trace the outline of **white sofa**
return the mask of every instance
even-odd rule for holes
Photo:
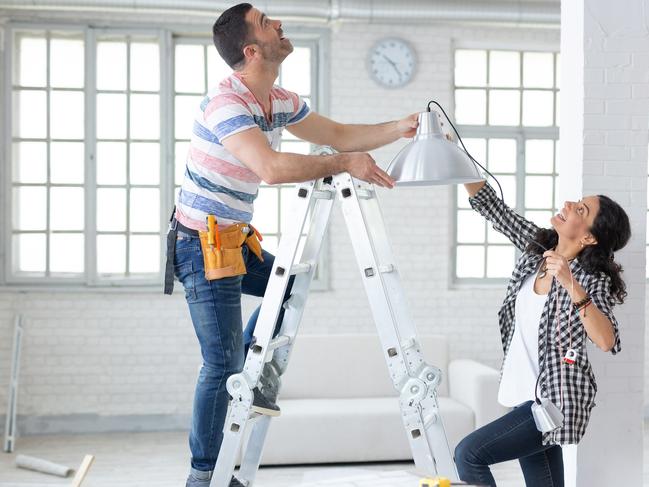
[[[302,335],[297,338],[288,370],[284,376],[278,403],[282,410],[281,416],[272,420],[262,460],[264,465],[405,460],[412,458],[400,415],[397,394],[389,378],[378,337],[374,335]],[[440,407],[449,443],[452,449],[466,434],[506,412],[497,402],[498,371],[471,360],[458,360],[448,363],[447,340],[442,336],[420,336],[420,342],[427,362],[443,370],[443,379],[438,391]]]

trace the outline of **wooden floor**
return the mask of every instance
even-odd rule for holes
[[[97,457],[82,487],[183,487],[188,469],[188,450],[186,432],[162,432],[158,433],[118,433],[95,435],[37,436],[18,438],[16,452],[12,454],[0,453],[0,487],[43,487],[71,485],[71,478],[64,479],[15,468],[14,463],[16,454],[30,455],[77,468],[87,452]],[[412,463],[391,463],[315,466],[268,467],[260,469],[255,486],[260,487],[304,487],[308,486],[349,487],[418,487],[418,477],[412,473]],[[508,462],[494,466],[493,471],[499,487],[522,487],[524,482],[517,462]],[[645,486],[649,486],[649,478],[645,477]],[[649,458],[645,451],[645,465]],[[648,435],[645,427],[645,444]]]

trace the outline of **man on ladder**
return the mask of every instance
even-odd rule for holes
[[[167,261],[164,293],[172,293],[174,274],[183,285],[203,359],[195,393],[192,426],[189,440],[192,457],[186,487],[208,487],[223,438],[223,428],[229,400],[226,384],[228,377],[241,371],[256,322],[258,309],[251,317],[246,328],[242,333],[241,293],[264,296],[275,257],[260,248],[256,231],[251,225],[253,205],[260,181],[275,184],[308,181],[345,172],[356,178],[390,189],[395,183],[366,152],[416,133],[417,114],[399,120],[376,125],[353,125],[337,123],[313,112],[298,95],[275,86],[281,63],[294,50],[290,40],[284,37],[281,21],[272,19],[249,4],[239,4],[223,12],[213,25],[213,39],[218,52],[234,72],[208,93],[197,110],[184,180],[174,210],[167,239]],[[315,156],[276,152],[284,127],[298,138],[320,145],[329,145],[343,153]],[[253,392],[252,410],[260,414],[279,415],[278,406],[256,387]],[[244,486],[233,476],[229,486]],[[292,279],[286,289],[285,299],[290,295]],[[278,331],[283,315],[281,311],[276,325]]]

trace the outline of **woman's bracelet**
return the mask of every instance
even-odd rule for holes
[[[589,294],[586,294],[586,295],[584,298],[577,302],[573,303],[574,307],[578,309],[582,308],[583,306],[591,301],[591,298]]]
[[[592,299],[589,299],[584,305],[577,309],[578,311],[579,312],[584,311],[584,317],[587,317],[587,313],[586,313],[588,306],[590,306],[592,303]]]

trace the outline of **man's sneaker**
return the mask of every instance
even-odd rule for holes
[[[279,416],[281,413],[280,408],[274,403],[265,397],[259,388],[255,387],[253,390],[253,394],[252,411],[261,414],[269,416]]]
[[[187,480],[186,487],[210,487],[212,472],[191,473]],[[233,476],[228,487],[246,487],[243,483],[238,480],[235,476]]]

